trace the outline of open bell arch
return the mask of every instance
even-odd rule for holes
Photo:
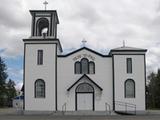
[[[41,36],[44,34],[42,33],[44,29],[47,29],[47,32],[46,33],[48,37],[49,26],[49,22],[47,18],[41,18],[37,20],[36,29],[37,33],[36,31],[37,36]]]

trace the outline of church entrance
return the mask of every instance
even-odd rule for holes
[[[82,93],[78,93],[77,96],[77,110],[93,110],[93,94],[91,93],[86,93],[88,94]]]
[[[94,110],[94,88],[88,83],[82,83],[78,85],[76,89],[75,94],[76,95],[75,98],[76,100],[75,101],[76,105],[75,106],[76,110]]]

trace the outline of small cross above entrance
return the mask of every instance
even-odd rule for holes
[[[46,11],[47,7],[48,2],[46,1],[44,2],[43,3],[45,7],[45,9]]]
[[[83,47],[85,47],[87,41],[84,39],[83,38],[82,43]]]

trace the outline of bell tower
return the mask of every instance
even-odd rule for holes
[[[39,37],[46,36],[52,38],[57,38],[57,24],[59,24],[58,15],[57,17],[57,12],[54,10],[30,10],[30,12],[32,16],[32,20],[31,33],[31,37]]]
[[[59,24],[59,22],[56,10],[30,10],[30,13],[32,17],[31,26],[31,35],[28,39],[23,39],[24,45],[24,79],[24,110],[27,111],[57,111],[57,80],[57,54],[61,54],[62,50],[60,42],[58,38],[57,37],[57,24]]]

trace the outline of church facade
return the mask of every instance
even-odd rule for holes
[[[146,73],[145,57],[146,49],[142,49],[124,46],[119,48],[111,49],[108,55],[104,55],[84,46],[72,52],[67,54],[63,54],[63,52],[60,41],[57,37],[57,24],[59,24],[58,16],[56,11],[52,10],[31,10],[32,19],[31,38],[23,39],[24,43],[24,111],[65,111],[87,111],[105,111],[108,109],[112,111],[144,111],[146,106],[145,103],[145,95]]]

